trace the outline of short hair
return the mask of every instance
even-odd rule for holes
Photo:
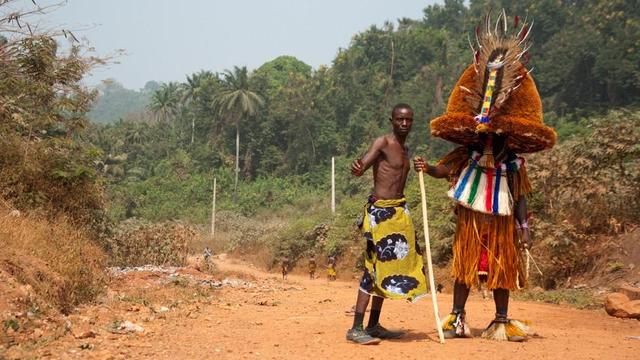
[[[398,110],[402,109],[406,109],[411,111],[414,112],[414,111],[411,106],[405,103],[397,103],[393,108],[391,112],[391,116],[393,117],[393,114]]]

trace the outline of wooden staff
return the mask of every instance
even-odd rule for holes
[[[422,207],[423,223],[425,243],[430,289],[432,297],[432,302],[434,311],[434,315],[440,343],[445,344],[444,335],[440,323],[439,312],[438,308],[436,290],[434,281],[432,261],[430,246],[430,239],[429,235],[428,222],[426,200],[426,196],[423,172],[419,171],[418,173],[421,193]]]

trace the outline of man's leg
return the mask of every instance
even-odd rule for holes
[[[370,312],[370,315],[367,327],[365,330],[368,334],[374,337],[384,339],[394,339],[402,337],[404,334],[404,332],[398,331],[392,331],[388,330],[379,324],[380,315],[382,306],[385,298],[374,296],[372,300],[372,304]]]
[[[378,344],[381,339],[369,335],[363,328],[364,315],[371,296],[363,291],[358,290],[353,325],[347,332],[346,339],[358,344],[367,345]]]
[[[371,306],[370,315],[368,323],[367,328],[371,328],[376,326],[379,322],[379,319],[384,298],[376,296],[374,296],[371,302]]]
[[[364,316],[371,296],[368,294],[358,289],[354,319],[352,329],[363,329]],[[375,296],[374,301],[375,303]]]

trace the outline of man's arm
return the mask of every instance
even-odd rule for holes
[[[351,166],[351,173],[355,176],[361,176],[376,160],[382,153],[382,150],[386,144],[386,139],[384,136],[376,139],[362,158],[354,160]]]
[[[427,163],[424,158],[420,157],[416,157],[414,160],[414,167],[415,171],[420,172],[420,171],[425,172],[429,175],[435,178],[445,178],[449,176],[450,170],[446,165],[440,165],[432,166]]]

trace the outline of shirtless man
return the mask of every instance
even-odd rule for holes
[[[409,155],[405,143],[412,126],[414,112],[408,104],[398,104],[393,109],[389,120],[393,131],[376,139],[362,158],[354,160],[351,167],[352,175],[362,176],[369,167],[373,166],[374,189],[365,207],[361,227],[364,236],[367,242],[365,257],[365,269],[361,280],[356,302],[353,326],[347,331],[346,339],[359,344],[377,344],[382,339],[390,339],[402,336],[402,332],[389,331],[379,324],[380,311],[385,298],[413,300],[427,292],[421,251],[415,240],[415,234],[403,193],[410,168]],[[373,297],[368,326],[363,328],[364,315],[372,294]]]

